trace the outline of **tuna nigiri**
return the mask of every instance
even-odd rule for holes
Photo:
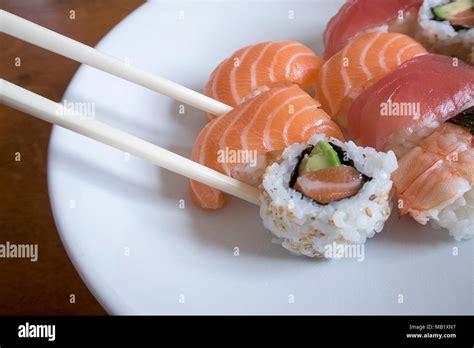
[[[244,102],[230,112],[211,121],[202,129],[196,140],[192,153],[192,160],[230,176],[241,178],[246,172],[251,177],[260,177],[274,151],[282,150],[290,144],[297,142],[306,142],[312,135],[321,133],[341,140],[342,134],[338,127],[323,110],[319,108],[319,103],[297,86],[293,85],[289,87],[276,87],[262,93],[255,97]],[[194,181],[190,181],[190,187],[193,202],[200,207],[208,209],[218,209],[224,205],[224,193]],[[242,155],[238,161],[238,154]]]
[[[348,116],[348,128],[351,136],[364,146],[369,146],[382,150],[392,149],[399,157],[419,142],[422,138],[427,136],[443,122],[459,113],[473,104],[474,94],[474,69],[467,64],[449,57],[439,55],[429,54],[411,59],[367,89],[354,101]]]
[[[309,89],[314,86],[318,72],[323,63],[322,59],[315,55],[311,49],[296,41],[269,41],[243,48],[237,51],[230,57],[222,62],[212,73],[205,87],[205,95],[234,107],[240,104],[254,94],[269,88],[282,85],[298,84],[302,89]],[[208,115],[211,119],[216,116]]]
[[[347,127],[346,117],[353,100],[364,90],[388,73],[392,71],[403,62],[413,57],[428,53],[423,47],[410,37],[402,34],[394,33],[370,32],[356,37],[351,41],[340,51],[323,64],[317,82],[317,94],[324,110],[337,120],[342,127]]]
[[[324,33],[325,59],[328,59],[340,50],[355,37],[370,31],[395,32],[406,34],[414,38],[419,42],[430,52],[454,56],[462,59],[469,63],[474,65],[474,54],[472,50],[474,39],[474,21],[473,0],[348,0],[330,21]]]
[[[326,28],[323,35],[325,50],[324,55],[325,59],[328,59],[344,47],[351,39],[360,34],[370,31],[384,31],[399,32],[409,34],[414,34],[415,21],[414,19],[418,10],[422,3],[422,0],[392,0],[386,1],[382,0],[348,0],[340,9],[336,15],[331,19]]]

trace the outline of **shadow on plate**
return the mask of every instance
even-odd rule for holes
[[[428,246],[444,243],[452,243],[454,240],[446,229],[434,229],[430,224],[424,225],[419,224],[413,219],[410,216],[406,215],[400,218],[398,216],[398,210],[395,206],[388,221],[386,223],[383,231],[378,236],[374,237],[380,240],[385,240],[390,243],[413,244],[420,244]]]
[[[143,184],[137,181],[133,181],[115,172],[98,165],[65,152],[59,150],[55,152],[55,158],[58,164],[71,172],[80,173],[82,180],[96,187],[100,190],[111,192],[123,197],[128,197],[132,196],[143,201],[156,202],[156,198],[159,193],[156,187],[151,187]]]
[[[225,208],[214,211],[204,210],[193,205],[189,191],[188,179],[161,168],[157,168],[158,181],[162,184],[158,194],[176,202],[184,198],[186,208],[182,211],[191,217],[196,239],[201,243],[214,246],[233,252],[235,247],[239,248],[240,255],[251,255],[257,257],[266,257],[282,259],[294,259],[298,257],[271,241],[272,235],[263,226],[259,213],[259,207],[227,195]],[[181,146],[168,146],[169,150],[189,158],[192,149]],[[315,261],[306,257],[300,257],[302,261]]]
[[[213,245],[220,248],[225,249],[230,253],[234,252],[235,248],[239,248],[239,254],[243,256],[250,256],[258,258],[269,258],[283,260],[289,260],[305,262],[324,262],[324,259],[313,259],[302,256],[298,257],[279,245],[272,242],[272,234],[264,228],[259,213],[259,208],[253,204],[241,201],[236,198],[227,197],[227,202],[224,208],[214,211],[206,211],[194,206],[187,208],[191,216],[196,239],[200,242],[209,245]]]

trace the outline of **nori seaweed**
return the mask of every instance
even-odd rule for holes
[[[312,145],[310,145],[299,155],[297,163],[291,175],[289,186],[291,188],[293,188],[295,184],[298,177],[298,175],[299,167],[305,155],[309,155],[313,149],[315,147]]]
[[[341,164],[348,165],[354,167],[354,162],[352,161],[344,150],[338,146],[334,144],[330,143],[330,144],[337,154],[341,163]]]
[[[470,133],[474,135],[474,106],[473,106],[469,108],[460,113],[453,117],[446,121],[448,122],[462,126],[469,130]]]
[[[468,30],[472,28],[470,27],[469,27],[461,25],[452,25],[451,23],[452,28],[457,32],[464,30]]]

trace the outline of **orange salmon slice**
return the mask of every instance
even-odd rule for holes
[[[346,165],[338,165],[340,166],[326,168],[306,173],[298,177],[294,187],[298,191],[311,198],[317,202],[322,204],[326,204],[335,201],[351,197],[358,193],[363,184],[363,179],[361,174],[353,167]]]

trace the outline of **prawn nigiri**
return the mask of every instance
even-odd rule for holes
[[[296,41],[269,41],[245,47],[237,51],[233,55],[222,62],[212,73],[205,87],[205,95],[234,107],[263,90],[277,86],[295,84],[306,90],[311,89],[315,84],[316,78],[323,61],[320,57],[316,56],[311,49]],[[215,115],[207,115],[211,120]]]
[[[353,101],[358,95],[385,75],[407,60],[413,57],[428,53],[420,44],[408,36],[396,33],[370,32],[356,37],[351,41],[340,51],[323,64],[317,82],[317,94],[324,110],[337,120],[340,126],[347,128],[347,113]]]
[[[431,219],[435,225],[447,228],[452,236],[458,240],[471,238],[474,234],[474,193],[472,189],[474,181],[474,156],[473,137],[469,130],[459,125],[448,123],[442,125],[429,136],[402,157],[399,161],[399,167],[392,176],[395,190],[399,200],[399,210],[401,215],[409,213],[418,223],[425,224]]]
[[[289,145],[296,142],[305,142],[314,134],[324,134],[333,138],[342,139],[342,134],[339,128],[320,107],[319,103],[297,86],[293,85],[288,87],[276,87],[262,93],[244,102],[228,113],[212,120],[202,129],[196,140],[192,153],[192,160],[225,174],[241,180],[245,176],[260,178],[268,162],[274,155],[274,151],[282,150]],[[209,209],[218,209],[224,205],[224,193],[195,181],[190,180],[190,189],[193,202],[199,207]],[[237,157],[238,153],[245,154],[239,162]],[[224,158],[223,154],[229,154],[228,158]],[[259,184],[257,179],[254,184]]]

